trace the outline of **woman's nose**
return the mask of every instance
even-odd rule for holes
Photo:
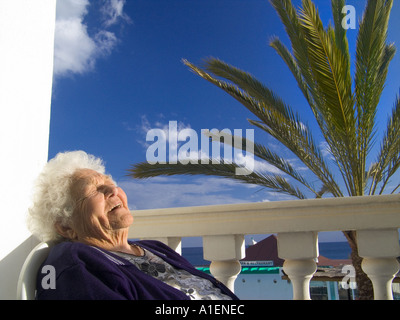
[[[115,186],[107,186],[105,187],[103,192],[106,197],[110,197],[118,195],[118,188]]]

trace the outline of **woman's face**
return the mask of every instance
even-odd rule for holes
[[[76,202],[76,206],[72,216],[73,228],[77,239],[86,239],[90,238],[103,239],[116,234],[120,231],[126,230],[133,223],[133,218],[128,207],[127,198],[126,194],[121,188],[117,187],[110,177],[89,169],[79,169],[73,176],[73,181],[71,187],[71,195]]]

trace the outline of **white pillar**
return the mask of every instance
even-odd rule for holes
[[[234,284],[237,277],[241,270],[241,263],[237,260],[221,261],[217,261],[213,260],[210,265],[210,271],[213,276],[219,281],[220,281],[234,293]]]
[[[56,7],[56,0],[0,0],[0,106],[1,110],[0,125],[0,149],[2,153],[0,160],[0,166],[2,170],[2,182],[0,186],[0,193],[3,200],[0,216],[0,299],[15,299],[18,274],[29,251],[37,243],[29,239],[30,235],[25,224],[27,210],[31,203],[32,182],[38,175],[48,156],[48,150],[53,64],[54,36]]]
[[[245,257],[245,243],[243,235],[220,235],[218,236],[204,236],[203,241],[204,259],[211,261],[210,270],[211,274],[219,281],[223,283],[234,293],[234,283],[241,270],[240,260]]]
[[[374,291],[374,300],[393,300],[392,287],[392,282],[399,269],[399,264],[396,257],[400,256],[399,235],[397,229],[380,229],[376,230],[357,230],[357,236],[358,252],[361,257],[363,257],[362,268],[371,280]]]
[[[284,272],[287,274],[292,283],[293,289],[293,300],[310,300],[310,281],[313,275],[317,271],[317,266],[315,261],[318,256],[318,240],[317,233],[313,232],[294,232],[292,233],[279,233],[277,238],[278,240],[278,253],[279,257],[285,260],[283,267]]]

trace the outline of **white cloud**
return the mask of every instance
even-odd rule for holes
[[[124,0],[105,0],[101,9],[104,15],[107,14],[104,18],[104,22],[105,28],[97,31],[94,35],[90,35],[88,31],[88,26],[84,20],[89,11],[90,5],[89,0],[63,0],[57,2],[57,13],[55,34],[54,61],[54,75],[58,77],[73,74],[81,74],[93,70],[97,59],[107,56],[112,52],[118,42],[117,36],[106,28],[122,19],[128,22],[128,18],[123,12]]]
[[[286,159],[292,166],[294,168],[299,172],[302,171],[307,171],[310,169],[302,163],[298,158],[292,158],[290,159]]]
[[[334,158],[331,151],[329,144],[325,141],[322,141],[319,145],[319,146],[321,150],[322,156],[327,158],[331,160],[334,160]]]
[[[67,20],[73,18],[79,18],[87,14],[88,10],[87,11],[87,7],[89,4],[89,0],[63,0],[61,1],[57,1],[57,10],[56,14],[57,16],[57,20]]]
[[[94,40],[97,45],[96,47],[97,47],[98,54],[103,55],[107,55],[111,54],[112,49],[114,48],[117,42],[117,38],[114,33],[105,30],[101,30],[94,36]]]
[[[71,73],[83,73],[93,68],[96,54],[96,43],[88,35],[86,29],[79,19],[71,19],[69,20],[65,20],[57,21],[56,28],[55,48],[54,59],[54,75],[59,76]]]
[[[146,137],[149,132],[154,129],[160,130],[165,134],[166,143],[171,140],[176,142],[178,138],[177,135],[179,132],[185,129],[191,129],[190,125],[186,124],[181,121],[171,120],[172,121],[171,125],[176,124],[176,132],[173,127],[170,128],[170,123],[164,123],[160,121],[155,121],[153,124],[149,121],[146,115],[141,116],[141,123],[134,128],[130,127],[128,123],[124,123],[126,130],[130,131],[134,130],[138,133],[138,137],[137,141],[145,148],[148,148],[153,142],[146,141]],[[162,113],[159,117],[163,117]],[[178,150],[174,150],[175,153]]]
[[[253,155],[248,155],[244,156],[242,153],[238,153],[237,158],[239,164],[242,164],[248,167],[250,171],[254,171],[262,173],[279,174],[283,174],[283,172],[274,166],[262,160],[258,160],[253,157]]]
[[[266,192],[267,198],[262,200],[264,201],[262,202],[271,201],[282,201],[294,200],[298,199],[293,196],[282,193],[277,192],[273,191],[268,191]]]
[[[104,23],[107,27],[115,24],[120,20],[129,21],[130,23],[130,19],[123,11],[124,6],[126,1],[124,0],[110,0],[105,2],[104,6],[102,7],[102,11],[105,21]]]
[[[226,204],[243,203],[249,202],[262,201],[258,198],[255,198],[255,186],[244,184],[228,179],[217,177],[156,177],[146,180],[127,180],[118,182],[118,185],[126,192],[131,210],[178,207]],[[246,190],[248,193],[246,197]]]

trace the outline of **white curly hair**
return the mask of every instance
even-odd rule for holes
[[[70,188],[73,174],[80,169],[91,169],[103,174],[105,173],[105,168],[102,160],[83,151],[70,151],[57,154],[54,158],[47,162],[37,179],[34,187],[33,196],[33,205],[28,209],[27,225],[32,234],[42,241],[60,241],[63,239],[57,232],[55,226],[57,222],[67,226],[75,206],[75,204],[70,194]]]

